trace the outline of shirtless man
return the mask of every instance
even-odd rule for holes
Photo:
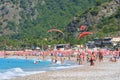
[[[90,58],[90,66],[94,66],[95,57],[95,53],[93,51]]]

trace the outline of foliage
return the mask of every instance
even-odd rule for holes
[[[120,31],[120,27],[119,24],[120,26],[119,20],[120,22],[120,18],[118,18],[119,16],[118,17],[119,13],[119,7],[118,10],[116,13],[109,17],[103,18],[99,24],[97,26],[98,30],[102,31],[98,33],[101,34],[103,34],[103,36],[118,36],[118,32]]]
[[[96,16],[97,15],[99,11],[97,7],[93,7],[95,8],[90,8],[89,11],[93,16]]]
[[[4,23],[0,22],[0,26]]]
[[[66,33],[65,30],[66,26],[72,21],[74,16],[75,16],[83,17],[84,15],[83,13],[91,12],[90,13],[95,16],[98,14],[98,8],[95,6],[98,6],[107,1],[111,1],[110,0],[1,0],[1,2],[0,4],[4,4],[7,1],[7,2],[11,2],[16,5],[19,5],[20,9],[19,16],[20,16],[19,25],[7,19],[4,19],[3,22],[7,22],[7,26],[4,28],[11,30],[15,32],[16,31],[17,33],[4,36],[0,36],[1,40],[0,41],[0,46],[1,48],[6,46],[13,49],[15,48],[17,49],[21,49],[30,48],[34,46],[41,46],[39,47],[50,45],[65,43],[70,43],[71,45],[78,44],[82,44],[86,42],[87,40],[91,40],[95,37],[93,36],[90,37],[88,36],[80,40],[77,40],[71,33],[71,32]],[[96,36],[103,37],[104,34],[108,34],[113,30],[112,32],[114,33],[115,31],[120,30],[120,28],[115,26],[118,26],[120,21],[119,19],[120,13],[119,15],[120,11],[119,8],[117,14],[114,14],[112,17],[104,18],[100,21],[102,22],[97,25],[98,29],[97,27],[98,31],[100,28],[101,32],[96,33]],[[53,36],[58,36],[58,38],[54,38],[52,39],[50,34],[47,33],[47,30],[53,28],[57,28],[61,30],[65,33],[65,37],[63,38],[62,39],[58,33],[53,33]],[[89,27],[88,29],[93,31],[93,27]],[[0,9],[4,10],[5,8],[5,6],[4,6]],[[1,26],[3,24],[1,23],[0,23]],[[46,40],[44,39],[45,37],[46,39]],[[117,19],[118,21],[115,20]],[[9,12],[8,13],[9,15]]]
[[[119,7],[116,14],[115,15],[116,18],[120,18],[120,7]]]
[[[97,6],[101,5],[102,1],[100,0],[96,0],[96,4]]]

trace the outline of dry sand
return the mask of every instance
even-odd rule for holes
[[[120,80],[120,61],[116,62],[111,62],[107,60],[105,61],[100,63],[98,62],[94,65],[96,66],[89,66],[89,64],[87,64],[84,66],[70,69],[60,70],[54,71],[50,71],[42,73],[32,75],[23,77],[18,77],[10,80]]]

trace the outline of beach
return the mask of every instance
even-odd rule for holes
[[[86,65],[81,65],[77,67],[73,68],[66,69],[62,70],[50,71],[45,72],[31,75],[22,77],[19,77],[11,79],[12,80],[120,80],[120,60],[119,60],[116,62],[111,62],[108,60],[103,61],[105,62],[96,62],[94,66],[90,66],[89,63],[85,64]]]

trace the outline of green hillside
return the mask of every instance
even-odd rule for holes
[[[72,32],[71,31],[73,32],[71,33],[73,37],[76,33],[76,35],[82,33],[79,31],[80,25],[86,25],[88,27],[88,31],[94,32],[93,33],[93,35],[89,36],[87,36],[87,40],[93,40],[93,38],[97,37],[101,38],[108,37],[120,36],[120,22],[119,24],[120,18],[120,2],[118,0],[115,0],[108,2],[98,5],[100,6],[95,6],[91,7],[84,12],[80,14],[79,14],[75,17],[77,18],[70,22],[69,25],[67,27],[68,30],[69,28],[68,32]],[[82,42],[86,41],[86,38],[84,38],[79,41]]]
[[[80,41],[77,40],[74,35],[76,35],[75,34],[71,32],[67,32],[66,29],[70,23],[74,20],[74,17],[77,17],[78,21],[78,26],[76,23],[77,29],[81,24],[85,24],[83,23],[81,23],[82,18],[86,17],[87,13],[91,12],[94,16],[97,16],[97,12],[100,10],[96,8],[107,2],[108,4],[113,0],[1,0],[0,3],[0,36],[0,43],[1,49],[6,48],[11,48],[15,47],[18,48],[22,47],[25,48],[33,46],[41,46],[45,45],[61,43],[65,43],[69,42],[72,44],[83,43],[84,41],[84,39]],[[95,26],[95,33],[98,31],[96,30],[103,32],[101,33],[97,33],[99,37],[102,34],[109,34],[111,31],[108,30],[108,28],[111,29],[111,27],[105,27],[108,26],[119,26],[119,8],[117,13],[116,11],[113,15],[107,17],[101,18],[99,23],[95,23],[96,25],[92,25],[94,24],[94,22],[86,25],[89,26],[89,31],[92,30],[90,31],[94,30],[92,27]],[[55,32],[51,33],[47,33],[48,30],[52,28],[56,28],[62,30],[65,34],[64,38],[62,37],[60,33]],[[114,30],[115,33],[115,30],[119,31],[119,27]],[[113,19],[114,21],[115,19],[114,23],[111,23]],[[72,35],[68,37],[68,35],[72,34]],[[102,24],[102,29],[100,28],[101,26]],[[92,39],[92,37],[89,38]],[[108,31],[105,30],[107,29]],[[118,0],[114,0],[116,1]]]

